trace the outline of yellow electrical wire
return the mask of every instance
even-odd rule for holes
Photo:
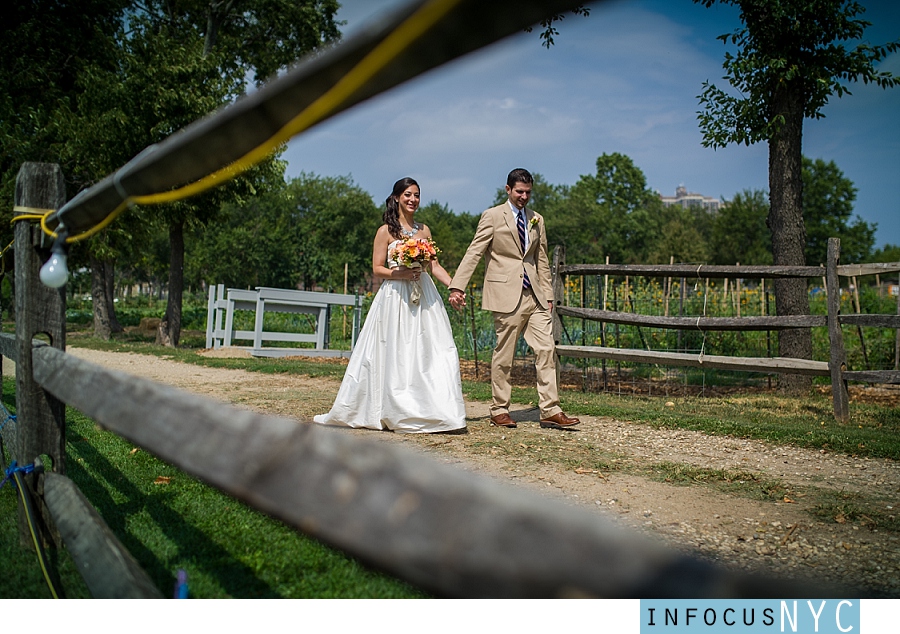
[[[123,202],[117,207],[105,218],[101,222],[87,230],[74,236],[68,236],[65,243],[73,243],[87,238],[97,233],[105,228],[110,224],[126,209],[131,205],[130,199]],[[41,228],[46,234],[55,239],[57,237],[57,233],[49,229],[46,225],[46,221],[51,212],[40,218]]]
[[[463,0],[436,0],[422,7],[399,26],[330,89],[291,120],[266,141],[231,164],[193,183],[165,192],[144,195],[130,196],[97,225],[77,235],[68,237],[66,241],[71,243],[92,236],[107,226],[131,204],[158,204],[177,201],[199,194],[246,171],[267,157],[278,147],[324,118],[350,97],[375,75],[459,4]],[[46,220],[52,210],[40,217],[42,230],[53,238],[57,236],[46,225]],[[21,216],[16,219],[27,219]]]
[[[322,119],[341,104],[436,23],[462,0],[437,0],[421,8],[395,30],[330,89],[290,121],[265,142],[228,166],[193,183],[168,192],[132,197],[131,201],[138,204],[153,204],[170,202],[198,194],[245,171],[270,155],[277,147]]]
[[[35,529],[35,519],[33,515],[33,509],[25,487],[26,486],[20,472],[16,471],[13,476],[24,508],[28,526],[35,548],[44,578],[50,590],[52,598],[56,599],[60,598],[56,588],[53,582],[46,564],[46,557],[38,535]]]

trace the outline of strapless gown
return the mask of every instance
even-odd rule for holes
[[[453,339],[449,320],[441,297],[430,276],[425,272],[420,276],[421,296],[418,305],[409,302],[413,282],[406,280],[384,280],[371,306],[351,357],[332,409],[328,414],[314,416],[314,422],[329,425],[410,433],[443,432],[466,428],[465,408],[462,394],[458,354]]]

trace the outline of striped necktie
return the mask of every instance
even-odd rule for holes
[[[520,241],[524,255],[526,247],[525,215],[524,208],[517,213],[517,227]],[[532,286],[526,271],[525,273],[523,269],[523,288],[528,289]]]

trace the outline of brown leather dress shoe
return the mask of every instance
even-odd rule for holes
[[[508,413],[503,413],[495,416],[492,416],[490,420],[492,425],[500,427],[509,428],[516,428],[517,426],[516,422],[514,421]]]
[[[558,429],[573,426],[580,422],[579,418],[568,417],[564,412],[560,412],[545,419],[540,419],[540,427],[545,428],[554,428]]]

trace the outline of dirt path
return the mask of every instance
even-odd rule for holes
[[[858,458],[812,450],[775,446],[758,441],[706,435],[698,432],[654,429],[646,425],[603,417],[583,417],[577,432],[540,429],[533,409],[513,412],[520,425],[515,431],[490,427],[487,402],[467,402],[468,435],[404,435],[366,431],[349,431],[414,446],[442,460],[582,505],[682,549],[688,549],[723,564],[749,569],[762,569],[782,576],[811,577],[854,586],[878,596],[900,597],[900,534],[879,527],[878,518],[893,518],[900,502],[900,463],[889,460]],[[338,380],[207,368],[146,356],[71,348],[69,353],[103,366],[152,379],[253,410],[306,420],[329,409],[339,386]],[[724,471],[734,491],[701,482],[709,469]],[[833,501],[824,518],[811,514],[815,506]],[[870,508],[876,520],[864,513],[851,513],[850,508]]]

